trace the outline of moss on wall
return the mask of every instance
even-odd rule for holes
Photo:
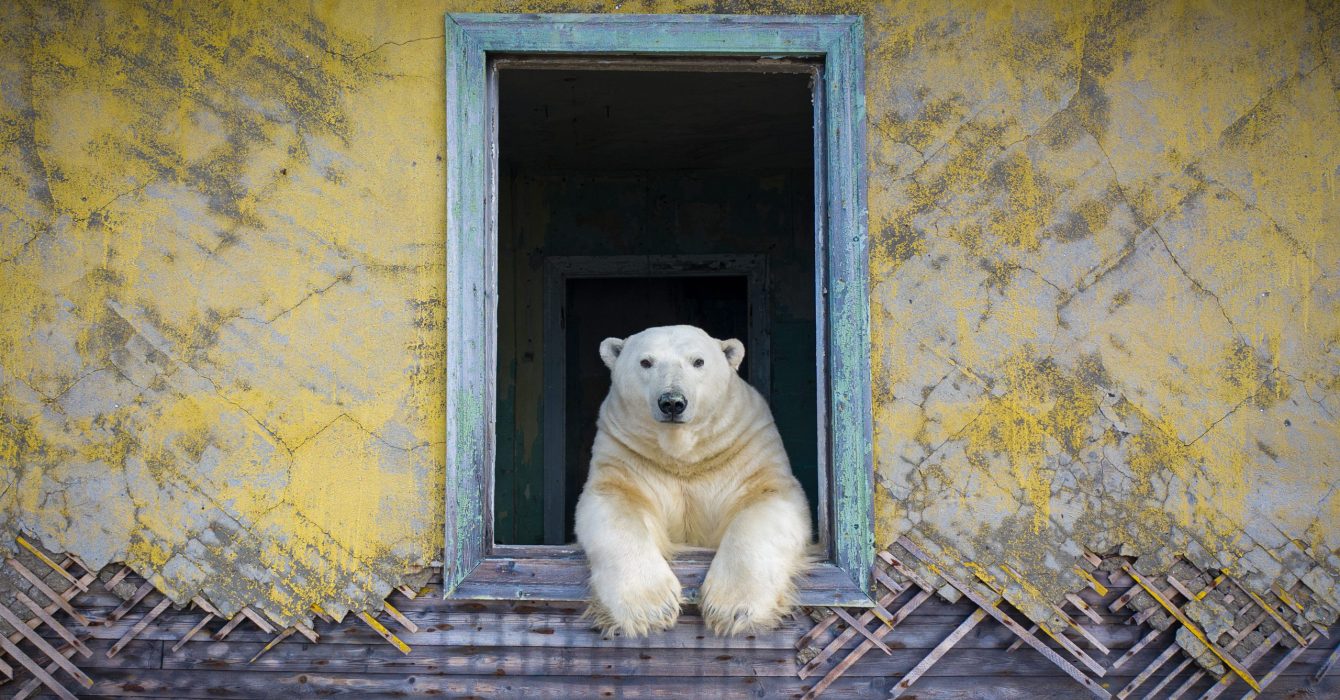
[[[1035,620],[1055,619],[1047,606],[1083,584],[1069,568],[1083,549],[1122,547],[1155,563],[1183,554],[1227,567],[1257,587],[1303,579],[1331,614],[1340,601],[1340,464],[1340,203],[1335,190],[1340,147],[1340,15],[1332,3],[687,2],[622,2],[619,11],[860,13],[865,14],[878,543],[906,534],[995,581]],[[0,525],[99,563],[124,559],[179,601],[201,590],[226,609],[252,603],[282,622],[302,618],[313,601],[335,611],[372,606],[402,574],[433,561],[441,547],[443,214],[443,11],[606,11],[603,3],[181,4],[145,0],[125,3],[6,3],[0,13],[0,370]]]

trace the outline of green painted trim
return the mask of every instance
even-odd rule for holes
[[[825,58],[823,103],[826,129],[823,139],[823,216],[815,221],[826,240],[815,268],[826,275],[818,303],[827,312],[828,340],[825,357],[830,401],[826,408],[832,561],[850,577],[855,601],[869,591],[874,557],[867,217],[865,198],[863,22],[858,16],[774,17],[719,15],[569,15],[456,14],[447,16],[448,264],[447,508],[444,568],[445,594],[451,595],[485,559],[492,539],[489,514],[494,442],[496,347],[496,226],[490,213],[496,191],[486,146],[490,128],[484,121],[493,111],[488,101],[486,54],[633,54],[707,56],[811,56]]]
[[[857,17],[844,28],[845,32],[831,43],[825,61],[827,211],[830,426],[834,563],[849,573],[861,590],[869,592],[874,555],[873,510],[873,457],[866,187],[863,22]]]
[[[493,345],[486,307],[497,302],[486,297],[485,261],[490,252],[486,245],[487,135],[483,118],[486,95],[484,51],[449,15],[446,22],[447,149],[449,155],[447,173],[447,284],[446,507],[443,570],[445,590],[452,591],[483,559],[488,535],[486,526],[492,458],[484,454],[492,440],[495,387],[488,381],[495,375],[486,358],[486,346]]]

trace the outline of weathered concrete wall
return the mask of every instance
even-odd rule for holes
[[[994,580],[1036,620],[1050,619],[1048,604],[1081,584],[1069,567],[1083,549],[1125,548],[1155,565],[1180,553],[1228,567],[1258,587],[1303,579],[1331,608],[1339,605],[1340,487],[1340,203],[1335,190],[1340,150],[1340,14],[1333,3],[841,3],[623,2],[620,11],[861,12],[866,19],[879,545],[906,534]],[[0,460],[0,530],[25,531],[96,564],[124,559],[179,599],[201,590],[226,609],[250,603],[285,622],[303,616],[314,601],[334,610],[372,606],[403,573],[428,564],[441,548],[443,212],[442,13],[449,10],[603,10],[602,3],[238,4],[224,8],[156,2],[54,5],[33,1],[0,8]]]

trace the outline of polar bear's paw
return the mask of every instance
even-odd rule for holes
[[[681,584],[668,567],[660,574],[639,579],[622,581],[597,595],[593,596],[585,615],[608,638],[620,633],[629,637],[638,637],[673,627],[681,612]]]
[[[702,611],[707,625],[716,635],[736,635],[776,628],[791,607],[789,586],[764,585],[760,586],[758,582],[726,581],[724,577],[714,577],[709,574],[702,589]]]

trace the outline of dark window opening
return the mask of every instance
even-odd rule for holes
[[[498,346],[494,540],[502,544],[557,544],[572,541],[572,511],[585,480],[597,411],[610,382],[596,348],[603,337],[623,337],[649,326],[682,323],[700,326],[716,337],[737,337],[746,343],[745,376],[768,397],[794,470],[815,509],[820,475],[816,376],[814,179],[811,74],[803,72],[542,69],[520,65],[498,69]],[[756,261],[752,279],[729,266],[742,261]],[[556,279],[553,271],[560,260],[573,275]]]

